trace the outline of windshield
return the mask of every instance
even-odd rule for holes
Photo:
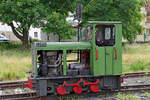
[[[82,28],[82,38],[80,39],[85,40],[91,40],[92,38],[92,28],[93,27],[90,26]]]
[[[114,25],[97,25],[96,28],[96,38],[95,36],[96,40],[96,45],[99,46],[111,46],[115,45],[115,29]]]

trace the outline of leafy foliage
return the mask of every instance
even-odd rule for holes
[[[123,34],[124,38],[128,40],[129,42],[133,42],[134,38],[135,40],[136,35],[141,33],[142,32],[142,28],[141,23],[143,15],[141,13],[141,7],[143,7],[145,3],[145,0],[111,0],[111,2],[107,2],[110,0],[87,0],[84,2],[85,1],[81,2],[84,4],[83,13],[83,15],[84,21],[91,20],[95,20],[112,21],[121,21],[123,24]]]
[[[14,34],[25,44],[29,43],[28,42],[29,30],[31,26],[37,27],[41,27],[44,32],[58,34],[61,38],[65,39],[70,37],[74,32],[74,31],[66,21],[66,17],[68,16],[68,12],[70,11],[72,12],[76,12],[77,4],[82,2],[83,6],[83,21],[92,20],[102,20],[111,21],[109,20],[117,21],[121,21],[123,24],[123,37],[131,42],[135,39],[137,32],[139,35],[142,31],[142,26],[140,25],[142,18],[142,14],[140,13],[141,9],[145,2],[145,0],[64,0],[33,0],[0,0],[0,21],[7,24],[12,27]],[[18,24],[16,26],[14,22]]]
[[[75,34],[75,31],[71,25],[68,24],[70,23],[67,23],[65,19],[67,18],[61,14],[56,12],[52,12],[51,14],[46,17],[46,21],[47,21],[45,25],[41,25],[42,28],[44,32],[53,33],[59,35],[59,38],[62,39],[70,39],[73,34],[74,32]]]
[[[68,17],[68,12],[71,11],[73,12],[74,11],[74,7],[73,5],[75,2],[75,0],[57,0],[53,1],[47,0],[42,0],[39,2],[45,6],[45,7],[43,15],[44,15],[43,20],[41,21],[39,26],[41,27],[43,31],[49,34],[52,33],[59,35],[60,38],[63,39],[67,39],[71,38],[71,37],[75,32],[73,28],[73,27],[66,22],[66,17]]]
[[[42,17],[41,16],[42,9],[44,9],[44,6],[39,3],[39,0],[1,0],[0,3],[0,21],[11,26],[13,32],[16,36],[18,38],[22,41],[25,47],[29,46],[28,45],[28,42],[29,30],[32,24],[35,23],[35,24],[39,22],[39,19],[40,21]]]
[[[75,1],[73,0],[57,0],[53,1],[49,0],[0,0],[0,21],[11,26],[13,33],[22,41],[26,48],[28,46],[28,42],[29,30],[31,26],[38,27],[42,27],[43,30],[48,33],[52,32],[55,34],[61,35],[59,36],[61,37],[68,37],[68,35],[74,31],[69,31],[70,26],[67,24],[66,20],[65,20],[67,16],[69,11],[72,11],[72,7],[71,2]],[[43,21],[47,22],[45,26],[45,23],[43,26]],[[65,33],[64,35],[61,33]]]

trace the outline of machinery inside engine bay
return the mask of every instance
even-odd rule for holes
[[[38,75],[41,76],[59,76],[63,75],[63,52],[61,51],[38,51],[38,57],[37,61],[38,71]],[[82,75],[89,75],[90,73],[90,51],[88,50],[81,51],[77,50],[79,51],[67,51],[67,75],[71,76]]]

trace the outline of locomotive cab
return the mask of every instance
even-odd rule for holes
[[[93,25],[92,38],[92,42],[93,46],[92,47],[91,54],[92,58],[93,58],[91,62],[93,62],[91,71],[94,76],[104,76],[101,80],[101,87],[104,89],[119,89],[120,87],[121,81],[122,83],[122,78],[120,78],[120,76],[122,72],[122,26],[121,22],[113,21],[90,21],[89,23]]]

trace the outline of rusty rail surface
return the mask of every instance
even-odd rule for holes
[[[36,96],[36,92],[29,92],[27,93],[22,93],[12,94],[0,95],[0,100],[6,100],[4,99],[8,100],[19,99],[19,98],[22,99],[27,97],[31,97],[29,98],[34,97]]]
[[[26,81],[15,81],[13,82],[0,82],[0,90],[9,89],[22,88],[23,87],[23,83],[28,82]]]
[[[123,74],[122,77],[124,78],[128,78],[141,77],[148,76],[149,77],[150,76],[150,72],[133,72],[135,73],[131,73]]]
[[[146,90],[150,90],[150,84],[141,84],[139,85],[133,85],[121,86],[121,90],[119,91],[135,91]]]

